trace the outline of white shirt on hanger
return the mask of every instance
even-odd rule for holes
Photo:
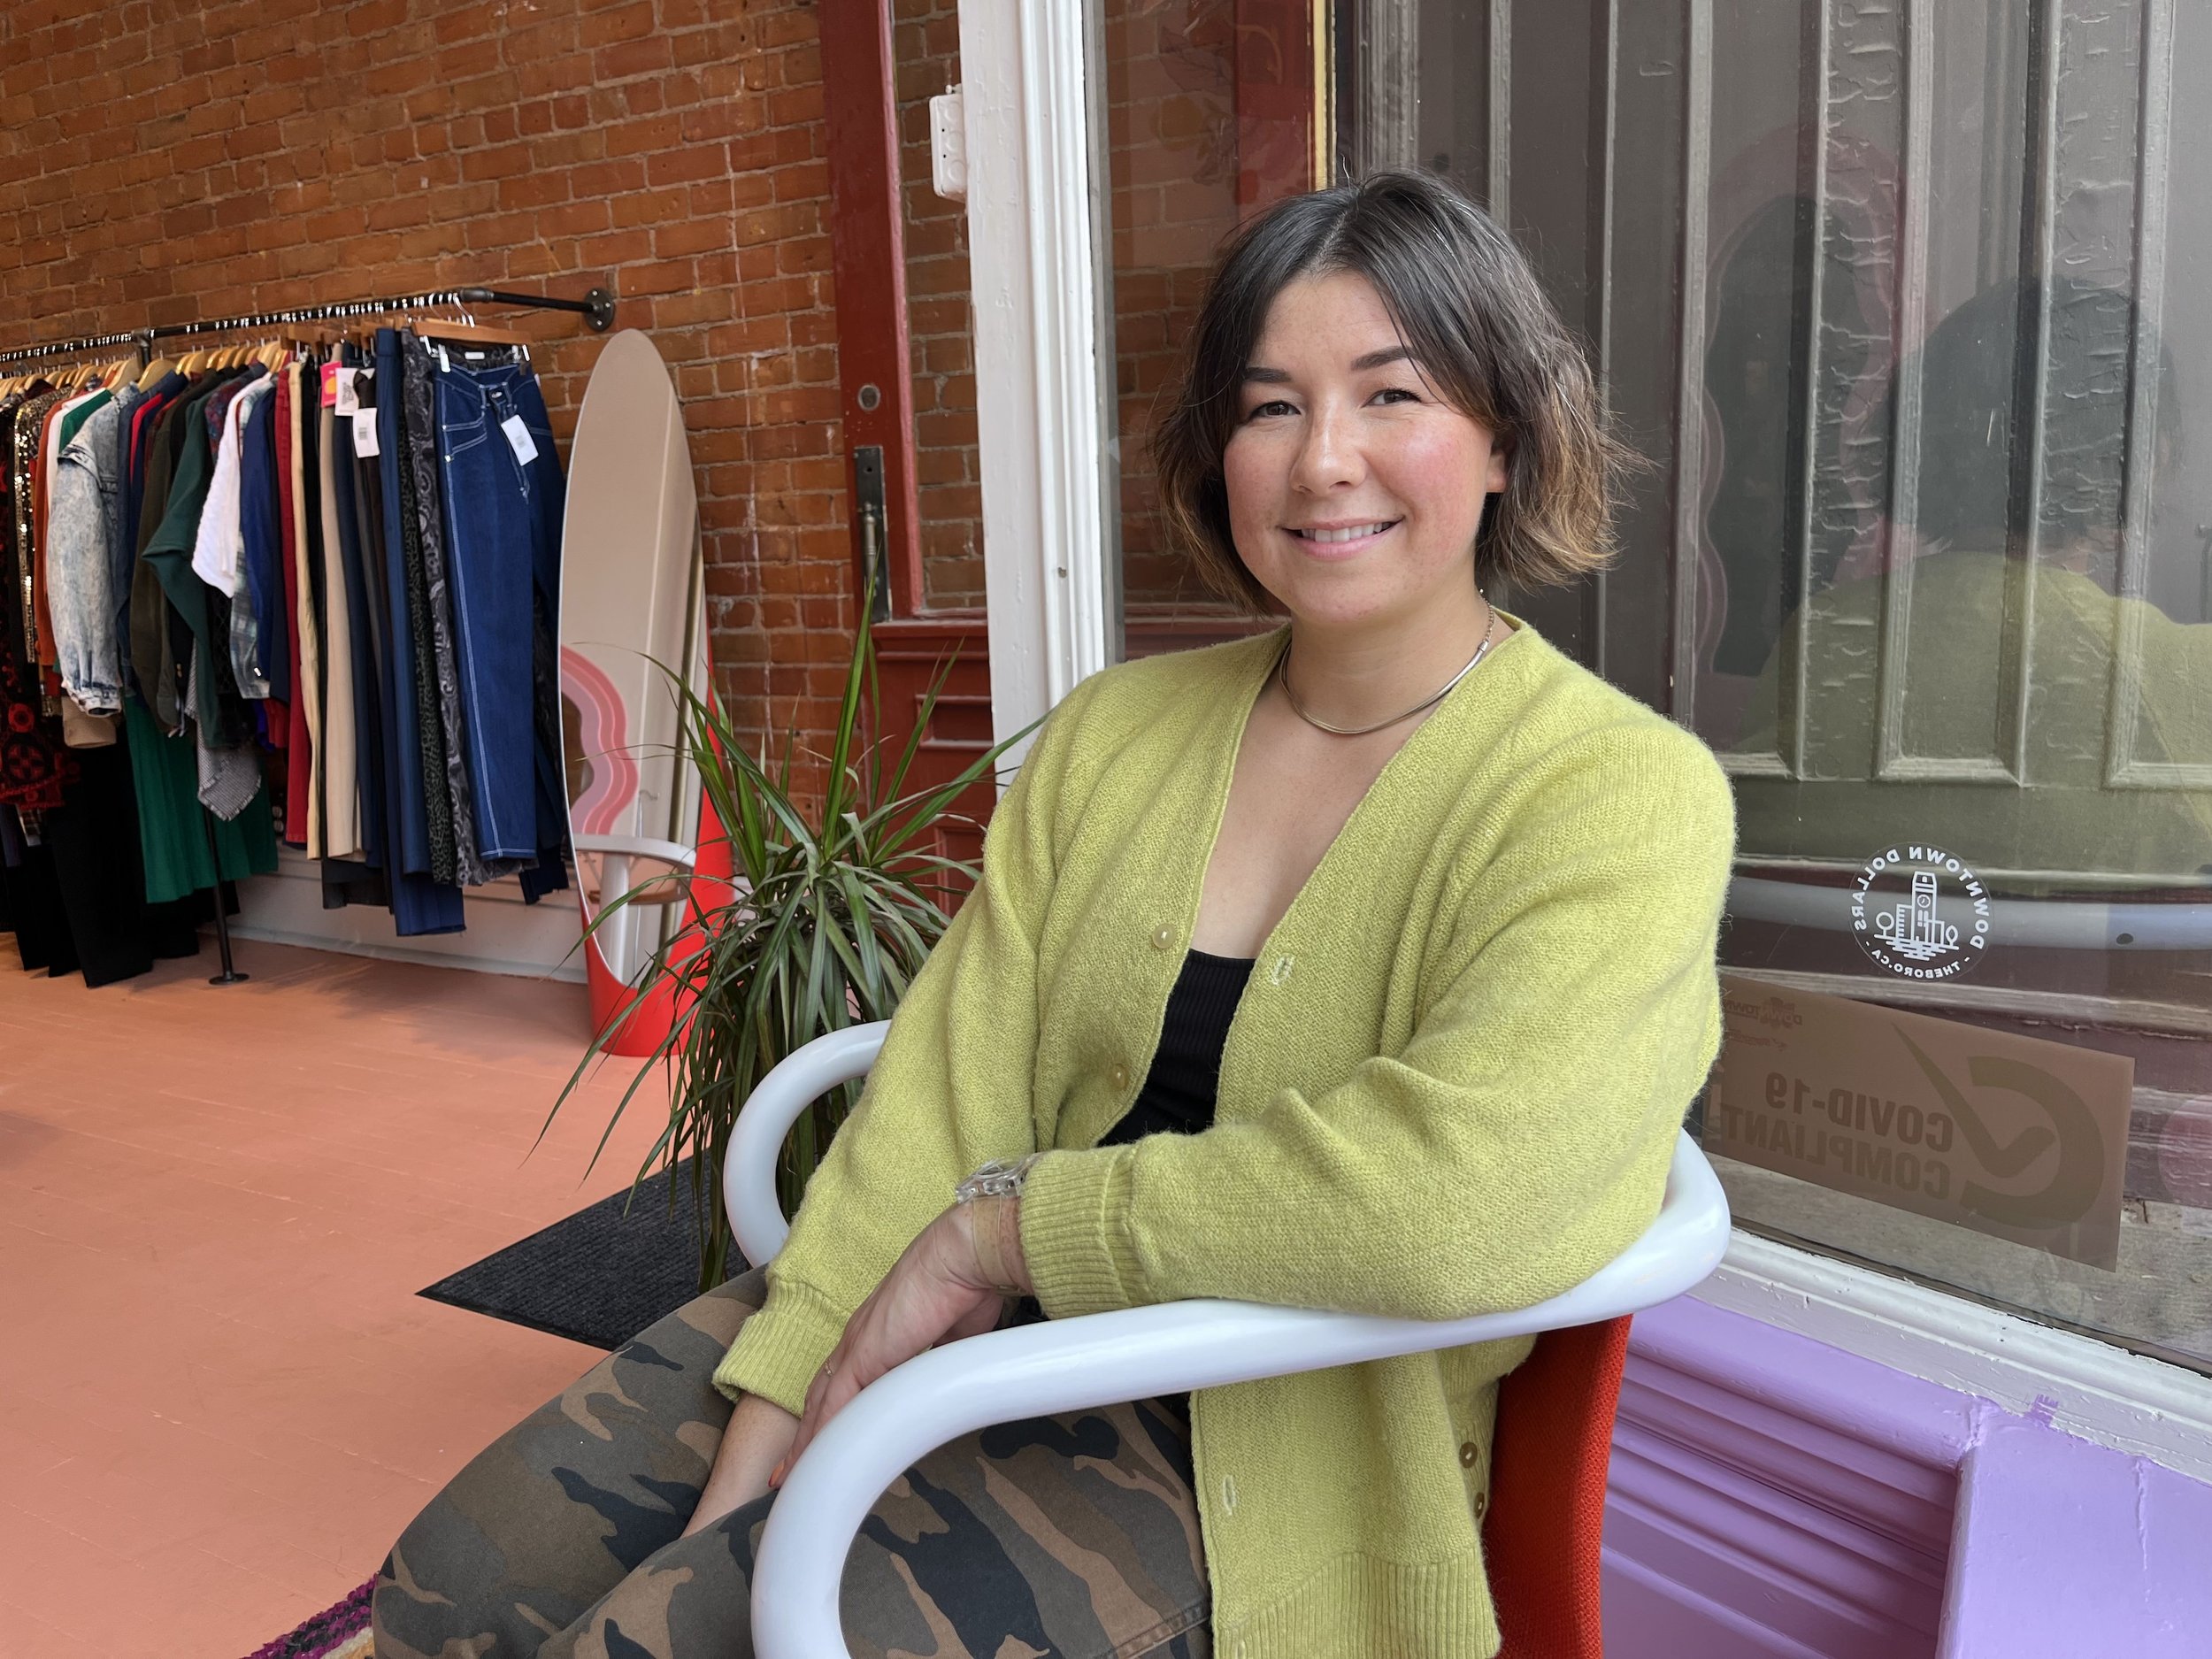
[[[274,378],[264,375],[234,395],[225,414],[210,486],[196,533],[191,563],[193,570],[205,582],[234,598],[245,592],[242,520],[240,449],[243,423],[261,399],[274,391]]]

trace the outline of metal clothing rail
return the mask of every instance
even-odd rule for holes
[[[445,304],[495,304],[572,312],[583,316],[594,332],[605,333],[613,322],[615,298],[611,289],[595,286],[580,300],[476,287],[464,287],[399,296],[311,305],[227,318],[166,325],[0,351],[0,364],[40,357],[76,353],[127,342],[149,349],[153,340],[265,327],[280,324],[344,319]]]
[[[0,352],[0,363],[15,362],[40,357],[73,354],[113,345],[125,344],[142,345],[148,336],[148,330],[139,330],[83,337],[73,340],[12,349]]]

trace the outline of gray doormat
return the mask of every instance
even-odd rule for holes
[[[698,1258],[692,1215],[690,1159],[640,1184],[634,1202],[626,1188],[496,1252],[417,1293],[427,1298],[611,1351],[697,1294]],[[733,1248],[732,1278],[747,1270]],[[672,1214],[669,1200],[672,1172],[678,1205]]]

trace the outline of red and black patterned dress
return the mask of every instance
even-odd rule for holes
[[[60,806],[63,788],[77,768],[64,747],[58,718],[46,710],[36,657],[36,624],[33,588],[35,548],[31,484],[38,462],[38,442],[47,412],[64,393],[37,388],[0,404],[0,802],[27,814]]]

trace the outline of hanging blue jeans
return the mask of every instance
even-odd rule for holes
[[[393,782],[402,769],[396,736],[389,713],[395,689],[388,671],[393,647],[383,595],[382,490],[379,458],[357,458],[350,419],[339,419],[334,428],[333,478],[342,565],[350,619],[361,847],[358,857],[325,859],[322,869],[325,909],[356,903],[389,906],[399,937],[462,931],[465,923],[460,890],[403,869],[401,805]],[[374,419],[380,388],[372,377],[360,391],[362,406]],[[341,362],[356,369],[372,366],[358,348],[342,347]]]
[[[378,470],[381,488],[383,544],[373,565],[380,579],[378,598],[387,619],[391,653],[384,672],[389,703],[385,715],[393,726],[396,763],[385,785],[398,798],[401,840],[395,871],[426,875],[432,868],[427,807],[424,794],[414,648],[404,572],[403,511],[398,468],[404,465],[401,423],[403,374],[398,330],[380,326],[374,335]]]
[[[449,345],[442,350],[435,380],[444,527],[480,854],[486,858],[532,858],[548,843],[541,836],[534,674],[534,614],[557,594],[562,483],[545,407],[533,372],[524,362],[475,362]]]

